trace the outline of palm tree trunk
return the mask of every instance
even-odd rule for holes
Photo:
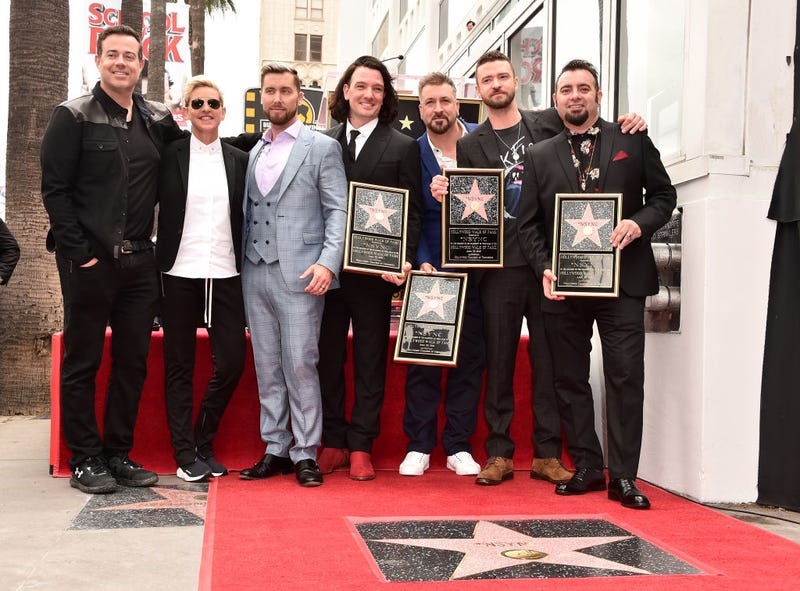
[[[204,74],[205,45],[204,41],[205,37],[205,24],[206,4],[205,0],[185,0],[189,5],[189,40],[191,59],[191,75]]]
[[[21,258],[11,282],[0,291],[0,414],[38,414],[49,409],[50,348],[51,335],[62,327],[60,288],[54,257],[45,250],[45,239],[49,224],[41,199],[41,172],[39,162],[39,145],[53,108],[68,96],[69,4],[58,1],[31,2],[24,0],[11,0],[9,34],[10,42],[8,145],[6,171],[7,187],[6,220],[21,247]],[[42,60],[42,42],[39,36],[29,34],[32,21],[48,33],[48,58]]]
[[[143,23],[143,15],[142,0],[121,0],[120,9],[120,24],[129,26],[141,35]],[[136,92],[141,92],[142,88],[142,79],[140,78],[136,86]]]
[[[150,0],[150,16],[148,81],[147,92],[147,98],[161,102],[165,100],[165,57],[166,45],[165,41],[166,15],[166,0]]]

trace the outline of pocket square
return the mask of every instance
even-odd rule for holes
[[[628,154],[625,151],[621,150],[613,157],[612,162],[614,162],[628,158]]]

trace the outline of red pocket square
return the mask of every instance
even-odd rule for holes
[[[614,156],[615,157],[611,160],[614,162],[628,158],[628,154],[625,151],[621,150]]]

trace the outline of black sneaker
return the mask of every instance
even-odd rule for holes
[[[116,482],[101,459],[96,457],[89,457],[74,468],[73,468],[70,480],[71,487],[76,488],[85,493],[90,494],[102,494],[114,492],[117,488]]]
[[[139,464],[130,459],[126,453],[110,457],[107,460],[108,470],[119,485],[131,487],[141,487],[152,486],[158,482],[158,475],[154,472],[145,469]]]
[[[214,459],[216,458],[212,455],[205,457],[201,455],[199,457],[211,470],[211,474],[215,477],[223,476],[228,474],[228,469],[223,465]]]
[[[193,462],[180,466],[176,472],[176,476],[187,482],[195,482],[203,480],[210,476],[212,474],[212,470],[206,462],[196,458]]]

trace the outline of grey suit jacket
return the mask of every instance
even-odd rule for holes
[[[323,265],[335,274],[330,288],[339,287],[338,274],[341,268],[343,257],[347,201],[347,183],[339,143],[323,134],[302,127],[291,151],[285,168],[279,180],[280,185],[276,202],[276,229],[279,264],[283,278],[291,291],[303,291],[312,278],[298,279],[314,262]],[[259,142],[251,149],[248,165],[244,204],[245,223],[243,240],[247,243],[249,227],[247,194],[253,178],[252,171],[264,143]]]

